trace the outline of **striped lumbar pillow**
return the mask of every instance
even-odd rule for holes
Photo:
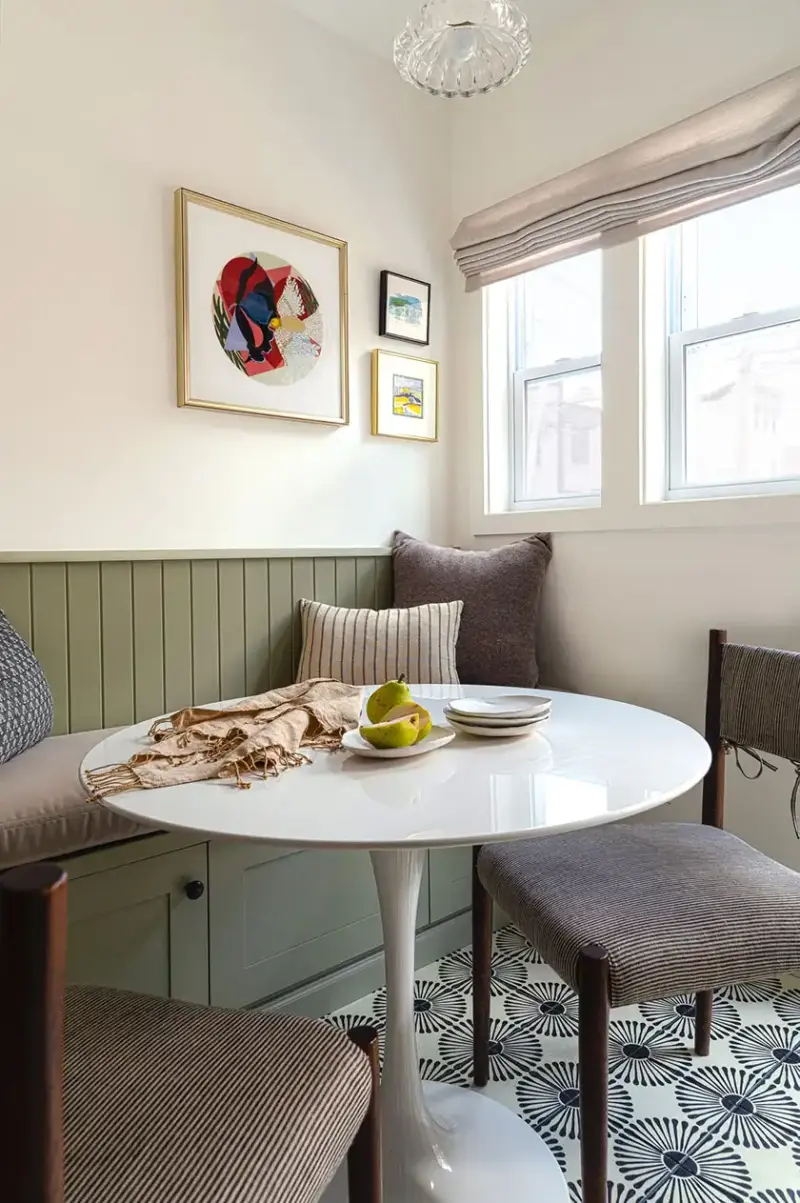
[[[423,605],[406,609],[373,610],[369,609],[349,609],[303,599],[300,603],[303,643],[297,677],[298,681],[327,676],[354,685],[378,684],[403,675],[412,683],[459,684],[456,668],[456,647],[463,603],[459,601]]]

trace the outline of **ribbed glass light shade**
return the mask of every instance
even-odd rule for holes
[[[427,0],[416,17],[410,19],[393,44],[395,66],[406,81],[434,95],[448,97],[468,97],[493,90],[510,81],[520,70],[529,56],[531,46],[527,19],[516,4],[503,0]]]

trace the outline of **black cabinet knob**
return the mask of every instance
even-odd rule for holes
[[[185,887],[185,893],[188,899],[194,901],[199,899],[203,896],[205,889],[204,883],[198,880],[194,880],[187,883]]]

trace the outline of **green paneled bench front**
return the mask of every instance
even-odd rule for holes
[[[86,800],[77,772],[84,755],[107,730],[195,704],[257,693],[292,681],[300,649],[298,599],[305,597],[347,606],[385,607],[391,603],[391,562],[386,552],[255,553],[235,558],[215,552],[205,557],[0,557],[0,607],[33,648],[48,677],[56,708],[52,737],[0,768],[0,867],[57,857],[70,873],[69,975],[76,980],[237,1007],[264,1001],[313,1014],[347,1002],[379,984],[382,971],[378,906],[368,858],[365,853],[276,850],[265,845],[203,840],[201,836],[147,833]],[[420,900],[418,954],[423,962],[469,940],[469,850],[433,852]]]

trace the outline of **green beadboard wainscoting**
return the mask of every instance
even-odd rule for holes
[[[0,554],[0,607],[33,648],[46,671],[56,706],[54,734],[128,724],[189,705],[236,697],[292,682],[300,650],[298,599],[306,597],[347,606],[386,607],[391,604],[391,560],[387,550],[346,548],[317,551]],[[76,854],[63,860],[70,878],[68,971],[71,979],[229,1006],[269,1005],[316,1015],[342,1005],[381,985],[383,974],[377,895],[365,852],[276,849],[266,844],[210,840],[188,832],[152,835]],[[417,963],[425,963],[469,940],[471,849],[435,850],[428,855],[418,914]],[[208,887],[198,901],[187,900],[185,884],[197,878]]]
[[[309,552],[205,553],[141,553],[124,560],[119,553],[29,556],[0,554],[0,607],[34,650],[47,676],[55,703],[54,734],[128,724],[190,705],[251,694],[292,682],[300,651],[298,600],[303,597],[348,606],[383,608],[391,604],[391,562],[388,552],[354,550],[346,554]]]

